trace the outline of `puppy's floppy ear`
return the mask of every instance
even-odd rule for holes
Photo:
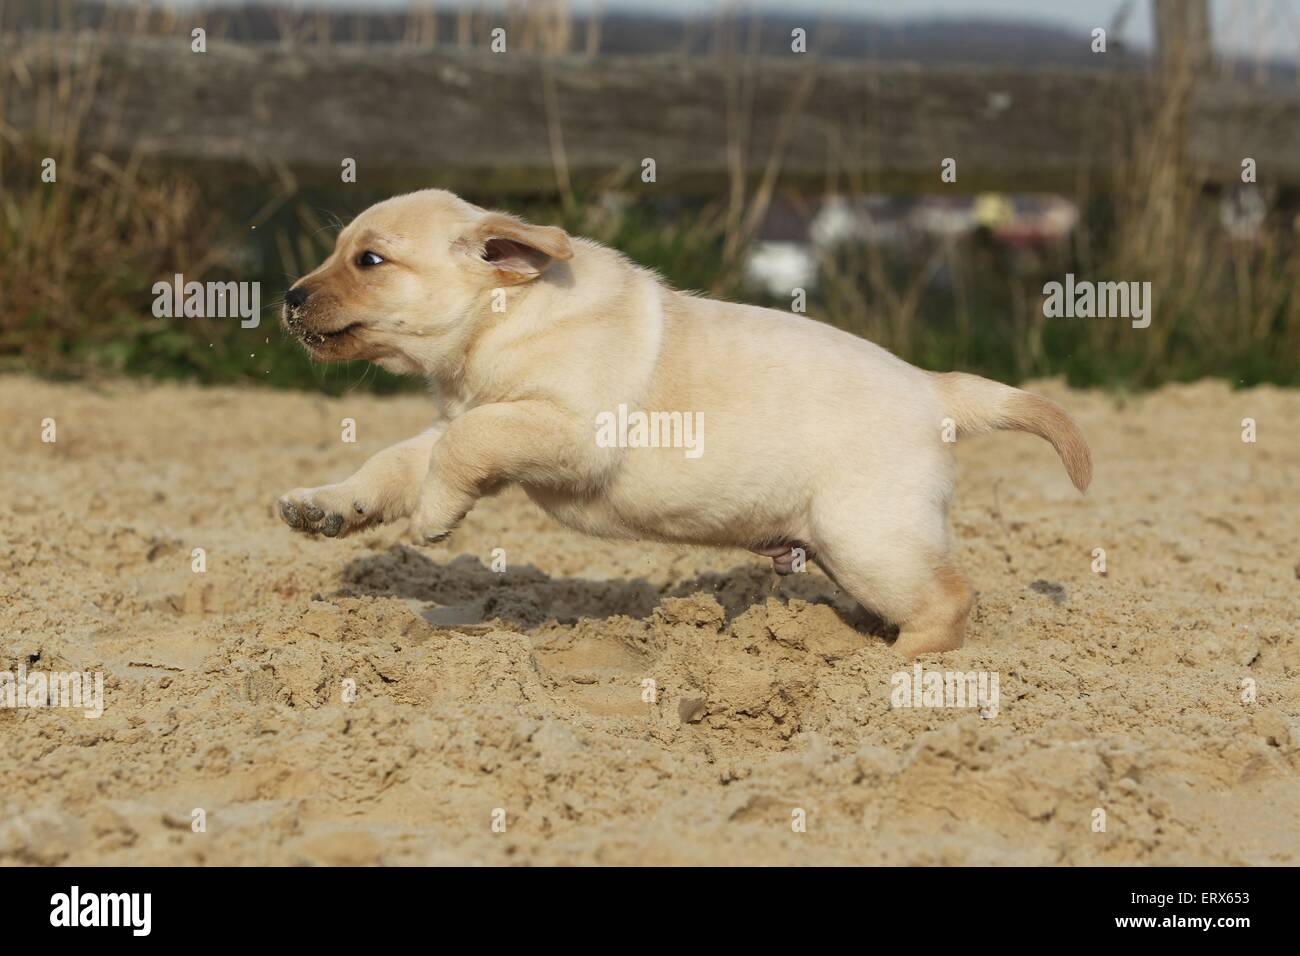
[[[478,254],[481,260],[493,269],[497,281],[503,284],[518,284],[536,279],[554,261],[569,260],[573,254],[569,236],[561,228],[534,225],[507,214],[492,212],[483,217],[473,228],[470,245]]]

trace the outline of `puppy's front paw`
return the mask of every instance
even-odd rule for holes
[[[426,525],[418,524],[413,520],[409,532],[409,538],[415,544],[423,546],[432,545],[447,540],[451,535],[453,529],[447,528],[437,525]]]
[[[419,508],[412,517],[408,535],[414,544],[421,545],[431,545],[445,540],[450,537],[459,519],[440,513],[435,509]]]
[[[299,488],[281,497],[277,503],[277,511],[282,520],[292,528],[312,534],[319,534],[329,537],[340,537],[350,532],[382,521],[382,515],[364,496],[344,483],[312,489]]]

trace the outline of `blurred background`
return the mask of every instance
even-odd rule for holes
[[[1062,374],[1072,384],[1126,390],[1210,376],[1240,384],[1300,384],[1300,3],[1295,0],[786,0],[770,3],[690,3],[679,0],[153,4],[80,0],[0,0],[0,369],[79,378],[124,375],[327,390],[420,388],[369,367],[315,366],[277,327],[281,292],[328,254],[338,227],[378,198],[432,185],[612,244],[679,287],[786,309],[802,288],[809,315],[873,339],[922,367],[971,370],[1007,381]],[[1152,282],[1153,322],[1143,330],[1122,319],[1045,319],[1042,286],[1069,274],[1096,281]],[[262,324],[242,329],[237,319],[154,318],[152,285],[180,273],[189,281],[260,281]],[[955,182],[941,177],[945,159],[955,160]]]

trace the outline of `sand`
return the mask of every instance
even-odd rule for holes
[[[1047,444],[1020,434],[962,440],[953,527],[958,558],[980,592],[965,649],[923,659],[925,669],[997,674],[998,708],[890,706],[893,675],[907,668],[818,571],[780,580],[753,554],[591,540],[560,528],[515,491],[481,503],[449,541],[428,549],[408,546],[398,525],[336,541],[295,536],[272,515],[279,492],[344,478],[371,453],[426,426],[432,413],[426,400],[121,383],[95,387],[0,377],[0,670],[103,672],[103,716],[64,708],[0,708],[0,862],[14,864],[1300,864],[1300,439],[1300,392],[1199,383],[1128,399],[1037,384],[1073,410],[1093,443],[1097,479],[1086,498],[1076,494]],[[1242,418],[1257,420],[1258,442],[1241,442]],[[357,443],[340,441],[342,418],[356,419]],[[44,418],[55,419],[56,442],[40,441]]]

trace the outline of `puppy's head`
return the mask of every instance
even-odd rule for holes
[[[568,235],[559,228],[533,225],[506,214],[487,211],[442,190],[428,190],[383,201],[367,209],[339,234],[333,253],[315,270],[295,283],[286,295],[282,323],[316,358],[330,362],[364,358],[396,372],[429,374],[449,361],[472,337],[493,289],[533,282],[554,262],[571,258],[572,249]]]

